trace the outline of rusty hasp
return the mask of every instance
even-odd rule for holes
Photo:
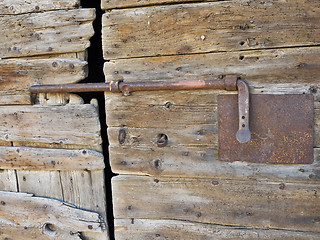
[[[237,96],[228,94],[218,96],[218,113],[219,135],[219,159],[222,161],[243,161],[257,163],[286,164],[310,164],[314,162],[313,145],[313,134],[314,117],[313,96],[310,94],[289,94],[283,95],[265,94],[250,94],[250,120],[251,140],[246,143],[240,143],[237,141],[239,128],[237,126],[238,121],[240,129],[242,127],[239,121],[243,116],[240,109],[237,112]]]
[[[245,81],[238,79],[238,76],[234,75],[219,75],[216,79],[208,80],[190,80],[168,81],[130,82],[126,82],[122,80],[116,80],[109,83],[96,83],[74,84],[50,85],[37,85],[30,88],[31,93],[53,93],[86,92],[93,92],[100,91],[116,93],[121,93],[125,96],[129,96],[131,92],[140,91],[177,90],[195,90],[206,89],[221,90],[234,91],[238,90],[239,101],[238,102],[239,120],[238,124],[239,128],[236,137],[241,144],[249,141],[251,137],[249,127],[249,87]]]

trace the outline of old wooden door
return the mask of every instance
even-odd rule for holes
[[[320,2],[312,0],[279,0],[183,1],[177,0],[155,1],[124,1],[108,0],[101,3],[107,11],[103,17],[103,38],[106,81],[121,80],[127,81],[192,80],[218,79],[220,75],[234,74],[240,76],[249,83],[251,94],[312,94],[314,99],[314,162],[310,164],[262,164],[236,161],[226,162],[218,160],[217,95],[226,93],[212,90],[188,91],[136,92],[127,97],[110,93],[106,94],[106,107],[110,153],[110,161],[113,171],[120,175],[112,179],[116,239],[310,239],[320,239],[319,162],[319,120],[319,77]],[[165,147],[157,147],[157,137],[167,135],[168,143]]]
[[[94,33],[92,25],[95,15],[95,9],[80,9],[80,0],[64,0],[56,1],[38,0],[32,1],[10,0],[1,0],[0,6],[0,124],[0,239],[10,240],[41,239],[109,239],[106,221],[106,209],[104,175],[104,158],[102,153],[99,117],[96,103],[84,104],[81,98],[76,95],[66,94],[43,94],[30,96],[29,86],[43,84],[74,83],[84,79],[87,75],[86,49],[90,44],[89,39]]]

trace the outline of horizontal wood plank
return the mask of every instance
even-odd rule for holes
[[[92,212],[82,210],[63,202],[48,198],[35,197],[31,194],[6,192],[0,192],[0,197],[1,203],[0,207],[1,229],[7,229],[14,234],[13,227],[17,230],[20,228],[24,228],[25,238],[30,239],[32,238],[28,238],[36,233],[40,236],[44,235],[51,236],[51,238],[57,236],[59,240],[63,236],[71,235],[71,239],[80,239],[78,233],[83,231],[102,232],[102,228],[99,214]],[[16,237],[21,235],[18,230],[17,235],[10,235],[10,238],[16,239]],[[0,236],[5,236],[7,235],[6,231],[1,231]],[[45,236],[39,239],[47,239],[47,237]],[[72,237],[73,233],[76,236]]]
[[[315,147],[314,156],[315,160],[313,164],[287,165],[282,165],[262,164],[242,162],[226,162],[218,160],[218,149],[211,147],[206,147],[202,146],[192,147],[180,146],[176,148],[171,147],[159,148],[155,146],[149,147],[135,146],[130,147],[109,147],[110,157],[110,162],[113,172],[121,174],[129,174],[158,176],[174,176],[185,177],[229,179],[251,179],[275,181],[303,182],[308,183],[312,182],[316,183],[320,183],[320,149]]]
[[[78,8],[80,4],[80,0],[67,0],[51,1],[45,0],[27,1],[29,2],[18,0],[2,0],[0,3],[0,15],[15,14],[20,14],[34,12],[39,12],[57,10]]]
[[[38,170],[98,170],[104,169],[104,158],[102,153],[88,149],[57,149],[41,148],[19,147],[0,147],[0,169]]]
[[[159,5],[172,4],[177,3],[175,4],[181,3],[196,2],[193,0],[124,0],[120,1],[114,0],[102,0],[101,3],[101,8],[105,10],[119,8],[137,7],[148,6]],[[204,2],[208,1],[212,2],[219,1],[228,1],[226,0],[198,0],[198,2]]]
[[[0,105],[13,104],[21,104],[19,105],[31,104],[31,97],[29,87],[33,85],[54,84],[75,83],[83,79],[87,76],[87,62],[79,59],[71,58],[52,58],[48,59],[16,59],[0,60]]]
[[[242,0],[240,1],[222,1],[206,3],[200,3],[137,8],[118,10],[112,10],[103,15],[103,41],[104,57],[108,60],[113,59],[165,55],[204,53],[210,52],[273,48],[318,45],[320,34],[319,27],[320,5],[318,1],[303,0],[281,1],[274,0],[264,1]]]
[[[63,10],[39,13],[35,13],[16,15],[8,15],[0,16],[0,23],[3,27],[0,31],[0,40],[2,43],[0,47],[0,58],[8,58],[30,56],[74,52],[78,52],[83,51],[90,46],[89,39],[94,33],[92,22],[95,18],[95,9],[76,9],[74,10]]]
[[[304,232],[267,229],[255,229],[239,228],[228,226],[223,226],[183,221],[171,220],[160,220],[138,219],[115,219],[115,234],[117,240],[128,240],[135,239],[144,240],[157,239],[161,240],[168,239],[186,239],[186,235],[188,240],[197,240],[201,239],[206,240],[232,240],[245,239],[250,240],[254,239],[265,240],[272,240],[276,239],[289,240],[295,239],[304,240],[315,240],[319,238],[319,233]]]
[[[49,106],[45,105],[23,106],[0,107],[0,144],[5,143],[10,143],[14,146],[45,147],[50,148],[86,148],[101,151],[100,125],[97,108],[92,104],[76,105],[68,104],[64,106]]]
[[[171,219],[196,222],[238,226],[250,228],[278,229],[300,231],[320,232],[319,223],[319,213],[320,209],[319,200],[319,190],[320,186],[315,184],[298,184],[277,182],[242,181],[226,180],[202,179],[158,178],[139,176],[118,176],[113,178],[112,184],[114,211],[115,218],[144,219]]]
[[[263,90],[263,84],[286,84],[284,83],[298,84],[307,83],[319,86],[320,65],[319,61],[320,47],[301,47],[295,48],[230,52],[171,56],[149,57],[133,59],[123,59],[113,60],[105,63],[104,70],[106,81],[110,81],[121,78],[125,81],[154,81],[163,80],[167,81],[174,80],[211,80],[216,78],[220,75],[231,74],[239,75],[251,85],[255,85]]]

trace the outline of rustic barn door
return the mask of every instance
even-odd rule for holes
[[[89,39],[94,33],[92,25],[95,15],[95,9],[80,9],[80,0],[67,0],[53,1],[41,0],[33,1],[5,0],[0,2],[0,21],[1,25],[0,46],[0,186],[0,239],[33,239],[109,239],[106,221],[106,209],[104,175],[104,158],[102,152],[98,109],[95,100],[90,104],[84,104],[81,98],[76,95],[66,94],[48,94],[30,95],[29,87],[33,85],[45,84],[74,83],[84,79],[87,75],[86,49],[90,44]]]
[[[120,174],[112,179],[116,239],[314,239],[320,239],[319,159],[320,134],[319,76],[320,2],[311,0],[292,0],[288,1],[270,0],[263,1],[243,0],[221,1],[181,1],[177,0],[155,1],[123,1],[110,0],[102,2],[103,8],[107,10],[103,17],[103,39],[106,81],[146,81],[201,80],[220,79],[230,74],[239,76],[249,84],[251,94],[277,95],[290,94],[304,95],[314,100],[306,118],[311,120],[306,127],[315,129],[311,148],[312,154],[302,163],[296,164],[294,157],[283,161],[253,162],[249,159],[221,161],[219,152],[217,96],[227,92],[211,90],[183,91],[135,92],[126,97],[112,93],[106,93],[106,108],[111,166],[114,172]],[[159,144],[165,138],[168,144]],[[258,156],[263,153],[258,150],[254,154]],[[304,137],[310,139],[312,132]],[[297,115],[305,111],[300,109]],[[287,149],[283,148],[283,157]]]

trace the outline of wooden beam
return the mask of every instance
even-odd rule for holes
[[[192,0],[124,0],[120,1],[114,0],[101,0],[101,5],[102,9],[106,10],[120,8],[138,7],[147,6],[153,6],[171,4],[177,4],[182,3],[195,2]],[[199,2],[207,2],[226,1],[228,0],[199,0]]]
[[[275,85],[274,90],[281,88],[283,84],[290,83],[285,87],[293,88],[294,84],[301,84],[305,83],[312,85],[319,86],[320,65],[319,61],[320,47],[300,47],[296,48],[289,48],[266,50],[262,50],[229,52],[200,54],[176,56],[147,57],[134,59],[122,59],[114,60],[105,63],[104,70],[106,81],[122,78],[126,81],[156,81],[163,80],[167,81],[174,80],[211,80],[216,78],[220,75],[233,74],[238,75],[245,79],[249,84],[262,90],[268,90],[266,86],[273,84]]]
[[[147,240],[160,238],[167,239],[186,239],[186,235],[188,239],[211,239],[228,240],[243,239],[250,240],[255,239],[272,240],[276,239],[289,240],[293,239],[308,240],[315,240],[319,238],[319,233],[306,232],[265,229],[253,229],[207,224],[184,221],[170,220],[160,220],[138,219],[115,219],[115,231],[116,239],[132,239]]]
[[[35,13],[16,15],[8,15],[0,16],[0,22],[2,26],[0,37],[1,44],[0,49],[0,58],[7,58],[31,56],[83,51],[90,46],[89,39],[94,33],[92,22],[95,18],[95,9],[76,9],[74,10],[62,10],[47,12]]]
[[[301,231],[320,232],[318,224],[320,207],[319,202],[319,185],[313,184],[301,184],[277,182],[224,180],[209,179],[177,178],[158,178],[142,176],[120,176],[112,178],[112,186],[114,210],[115,218],[144,219],[156,219],[160,220],[171,219],[196,222],[252,228],[275,229]]]
[[[319,170],[320,166],[320,149],[315,147],[314,154],[314,164],[286,165],[259,164],[242,162],[224,162],[218,160],[218,151],[215,147],[201,146],[192,147],[190,146],[166,147],[161,149],[154,146],[133,146],[129,147],[109,147],[110,157],[110,162],[113,172],[122,174],[150,175],[155,177],[164,176],[206,178],[250,180],[258,180],[281,181],[309,183],[320,183],[320,177]]]
[[[225,1],[202,3],[184,4],[115,10],[106,13],[103,17],[103,39],[104,57],[108,60],[112,59],[166,55],[202,53],[273,48],[307,46],[319,45],[318,40],[320,36],[319,26],[320,6],[318,1],[302,0],[280,1],[275,0],[261,1],[243,0],[245,1]]]
[[[20,0],[2,0],[0,3],[0,15],[7,15],[20,14],[34,12],[39,12],[57,10],[78,8],[80,4],[80,0],[65,0],[53,1],[41,0],[25,2]]]
[[[63,106],[50,106],[46,105],[22,106],[0,107],[0,143],[10,143],[14,146],[45,147],[50,148],[87,148],[101,151],[100,125],[98,115],[98,109],[92,104],[78,105],[67,104]]]
[[[43,84],[52,84],[75,83],[83,79],[87,76],[87,62],[79,59],[71,58],[52,58],[48,59],[16,59],[0,60],[0,105],[4,105],[21,104],[19,105],[31,104],[31,95],[29,90],[29,86]]]
[[[102,153],[88,149],[57,149],[41,148],[19,147],[0,147],[0,169],[38,170],[100,170],[104,169],[104,158]]]
[[[47,236],[58,237],[54,239],[64,239],[61,238],[69,235],[71,239],[81,239],[78,234],[85,231],[98,232],[102,232],[104,227],[104,226],[100,219],[99,214],[92,212],[82,210],[63,202],[48,198],[35,197],[31,194],[6,192],[0,191],[0,198],[1,204],[0,206],[1,230],[0,236],[10,236],[10,238],[17,238],[22,234],[17,230],[24,228],[23,232],[25,233],[24,238],[28,239],[36,234],[42,239],[48,239]],[[7,228],[9,232],[5,232]]]

